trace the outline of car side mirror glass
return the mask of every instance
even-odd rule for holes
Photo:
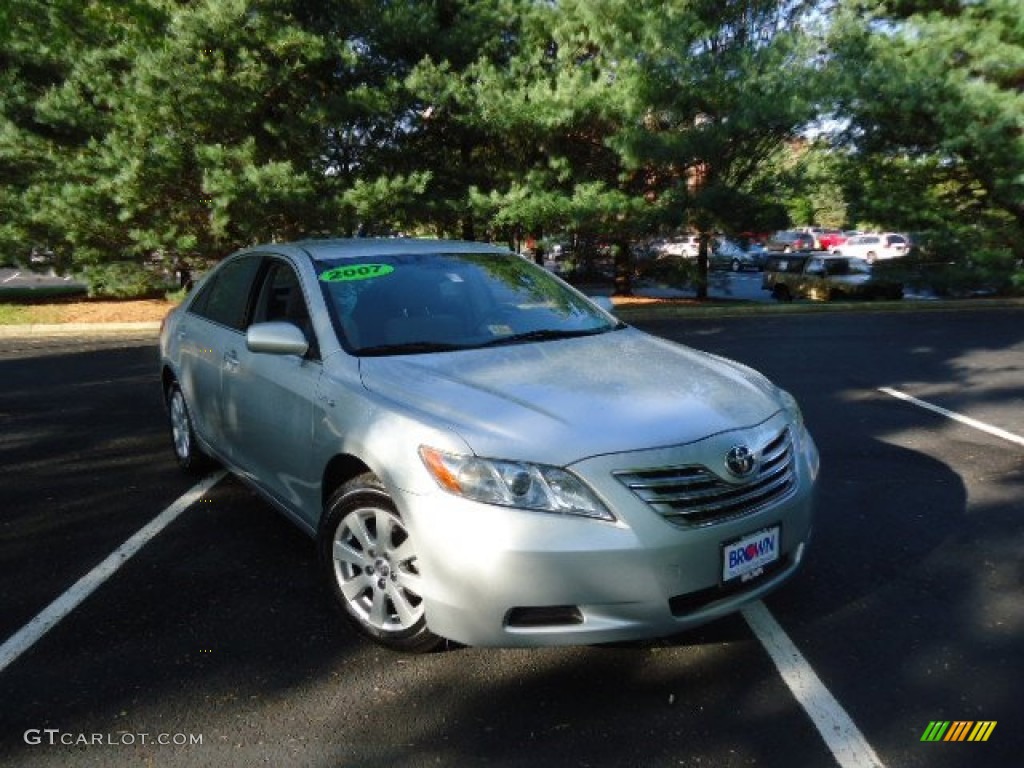
[[[309,343],[301,329],[291,323],[278,321],[252,324],[246,331],[246,345],[250,352],[280,355],[305,355],[309,348]]]

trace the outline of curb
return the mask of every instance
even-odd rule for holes
[[[0,325],[0,339],[45,336],[57,337],[68,336],[134,335],[156,335],[159,331],[161,322],[148,322],[88,323],[40,324],[16,325]]]
[[[871,314],[892,313],[919,313],[984,310],[989,309],[1024,309],[1024,299],[1008,298],[1002,299],[914,300],[890,301],[826,302],[796,301],[788,303],[743,303],[702,306],[689,303],[638,304],[617,307],[615,314],[627,321],[637,320],[676,319],[684,317],[695,318],[789,315],[805,315],[847,313]]]

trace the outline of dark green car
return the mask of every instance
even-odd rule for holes
[[[798,298],[824,301],[842,299],[900,299],[903,295],[903,284],[876,276],[871,265],[862,258],[820,252],[815,252],[808,254],[796,254],[774,257],[769,260],[764,272],[762,287],[771,292],[774,299],[788,301]]]

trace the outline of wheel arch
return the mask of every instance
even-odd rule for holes
[[[374,472],[371,468],[359,458],[350,454],[338,454],[330,459],[323,471],[321,482],[321,509],[325,508],[328,501],[337,489],[349,481],[361,475]]]
[[[165,401],[171,386],[178,382],[178,378],[170,366],[166,364],[163,364],[161,372],[161,386]]]

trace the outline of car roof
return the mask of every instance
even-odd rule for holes
[[[274,252],[297,255],[302,253],[315,260],[324,260],[394,255],[418,255],[464,253],[493,254],[507,254],[511,252],[508,248],[483,242],[450,240],[409,238],[349,238],[345,239],[311,239],[292,242],[266,244],[244,249],[248,252]]]

